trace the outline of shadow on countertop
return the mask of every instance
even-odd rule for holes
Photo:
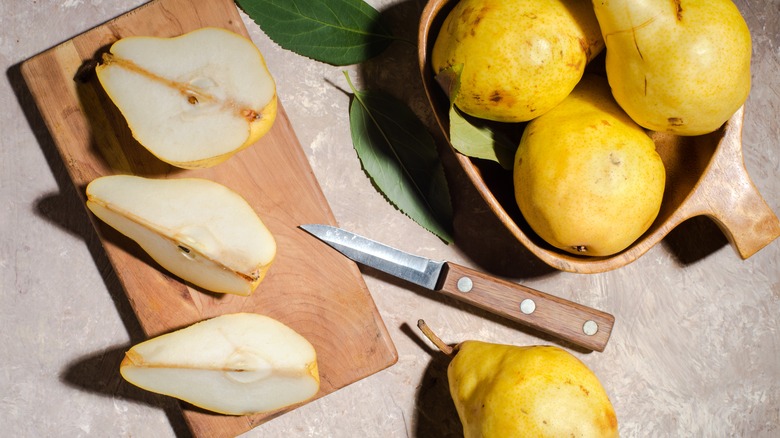
[[[76,191],[51,135],[47,128],[21,73],[21,64],[16,64],[7,70],[6,75],[32,132],[33,132],[60,190],[30,201],[35,214],[68,233],[84,240],[130,338],[132,345],[147,339],[134,314],[97,235],[90,221],[81,195]],[[121,360],[129,346],[121,346],[114,349],[98,352],[66,365],[59,377],[64,383],[84,391],[97,393],[110,397],[120,397],[143,402],[161,408],[166,414],[177,437],[191,437],[178,405],[171,399],[147,393],[125,382],[118,371]]]
[[[452,398],[450,394],[447,371],[451,358],[439,350],[430,347],[419,330],[405,323],[401,328],[402,332],[415,342],[419,347],[431,356],[431,360],[427,366],[416,394],[416,402],[415,417],[413,421],[413,437],[431,437],[454,438],[462,437],[462,427]]]
[[[110,398],[116,397],[161,409],[165,412],[175,435],[180,438],[188,438],[192,436],[184,420],[178,403],[175,399],[144,390],[133,385],[124,380],[119,373],[119,366],[131,345],[123,345],[91,354],[80,358],[68,364],[59,376],[61,382],[67,385],[80,390]]]
[[[418,67],[416,46],[398,40],[381,54],[361,64],[358,71],[364,89],[384,92],[404,103],[418,116],[436,141],[448,183],[454,211],[454,245],[480,269],[502,277],[531,278],[551,273],[555,270],[543,263],[517,241],[489,208],[456,160],[454,153],[441,133],[427,99]],[[380,13],[397,38],[407,41],[416,41],[421,12],[426,2],[418,0],[408,0],[390,6]]]

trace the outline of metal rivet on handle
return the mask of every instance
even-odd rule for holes
[[[473,287],[473,283],[471,279],[467,277],[461,277],[457,282],[457,287],[460,292],[465,292],[463,293],[469,292],[471,291]]]
[[[536,307],[535,302],[531,299],[524,299],[520,304],[520,309],[522,313],[526,314],[530,314],[534,312]]]
[[[595,335],[598,331],[598,325],[595,321],[591,320],[587,320],[583,325],[582,329],[585,334],[589,336]]]

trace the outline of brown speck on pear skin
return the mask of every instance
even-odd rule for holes
[[[682,118],[676,117],[671,117],[667,119],[670,126],[683,126],[684,124],[684,122]]]

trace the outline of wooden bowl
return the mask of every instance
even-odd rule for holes
[[[603,272],[618,268],[634,261],[660,241],[675,227],[690,218],[703,215],[713,219],[742,258],[746,259],[780,236],[780,221],[763,199],[748,175],[743,162],[741,139],[744,108],[740,108],[722,128],[708,135],[693,137],[683,137],[659,133],[651,133],[666,168],[667,176],[665,192],[659,214],[649,229],[629,247],[616,255],[605,257],[576,256],[553,247],[545,242],[534,233],[522,217],[515,203],[511,173],[491,163],[465,156],[452,149],[458,162],[491,209],[519,242],[547,264],[559,270],[582,273]],[[444,138],[449,138],[448,99],[435,81],[428,56],[443,21],[456,0],[430,0],[423,11],[419,27],[419,66],[426,93]]]

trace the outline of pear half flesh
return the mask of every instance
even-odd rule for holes
[[[114,43],[96,68],[96,74],[105,91],[123,115],[136,140],[158,158],[172,165],[183,168],[197,168],[210,167],[224,161],[237,152],[253,144],[270,130],[277,114],[277,99],[275,83],[260,52],[250,39],[224,29],[207,27],[173,38],[166,38],[142,36],[122,38]]]
[[[216,317],[135,345],[128,351],[120,365],[120,372],[125,380],[145,390],[174,397],[214,412],[231,415],[241,415],[272,411],[306,401],[319,391],[319,377],[316,353],[312,345],[303,336],[279,321],[264,315],[249,313],[236,313]]]
[[[253,292],[264,277],[276,256],[276,243],[274,237],[245,199],[225,186],[209,180],[196,178],[168,179],[154,179],[128,175],[114,175],[96,178],[86,188],[87,206],[98,218],[139,244],[154,260],[171,273],[184,280],[210,291],[248,296]]]

